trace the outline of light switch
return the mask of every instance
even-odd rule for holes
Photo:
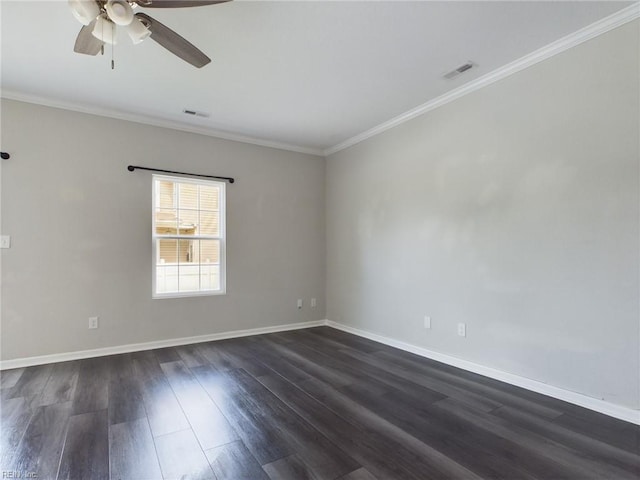
[[[10,248],[11,244],[11,237],[8,235],[3,235],[1,236],[0,237],[0,248],[5,249],[6,249]]]

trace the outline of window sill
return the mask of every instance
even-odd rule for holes
[[[152,295],[152,299],[160,299],[183,298],[194,297],[215,296],[226,295],[226,291],[198,291],[196,292],[177,292],[154,294]]]

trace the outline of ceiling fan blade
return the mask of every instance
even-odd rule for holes
[[[149,29],[151,32],[150,38],[180,58],[198,68],[201,68],[212,60],[196,47],[181,36],[158,21],[143,13],[136,13],[136,17],[140,19]]]
[[[104,42],[93,36],[92,32],[96,21],[94,20],[88,25],[82,27],[76,39],[74,47],[74,52],[94,56],[98,54],[101,50]]]
[[[134,0],[137,5],[147,8],[180,8],[213,5],[221,3],[225,3],[232,0]]]

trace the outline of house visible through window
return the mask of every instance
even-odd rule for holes
[[[195,180],[173,177],[153,175],[153,234],[154,252],[153,293],[154,297],[169,297],[224,293],[225,289],[225,184],[221,182]]]

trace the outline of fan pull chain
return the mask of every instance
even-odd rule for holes
[[[111,55],[111,69],[114,70],[115,68],[114,56],[115,42],[115,25],[111,23],[112,32],[112,36]]]
[[[102,25],[101,28],[101,37],[103,40],[104,36],[104,25]],[[104,41],[101,46],[101,55],[104,55]]]

